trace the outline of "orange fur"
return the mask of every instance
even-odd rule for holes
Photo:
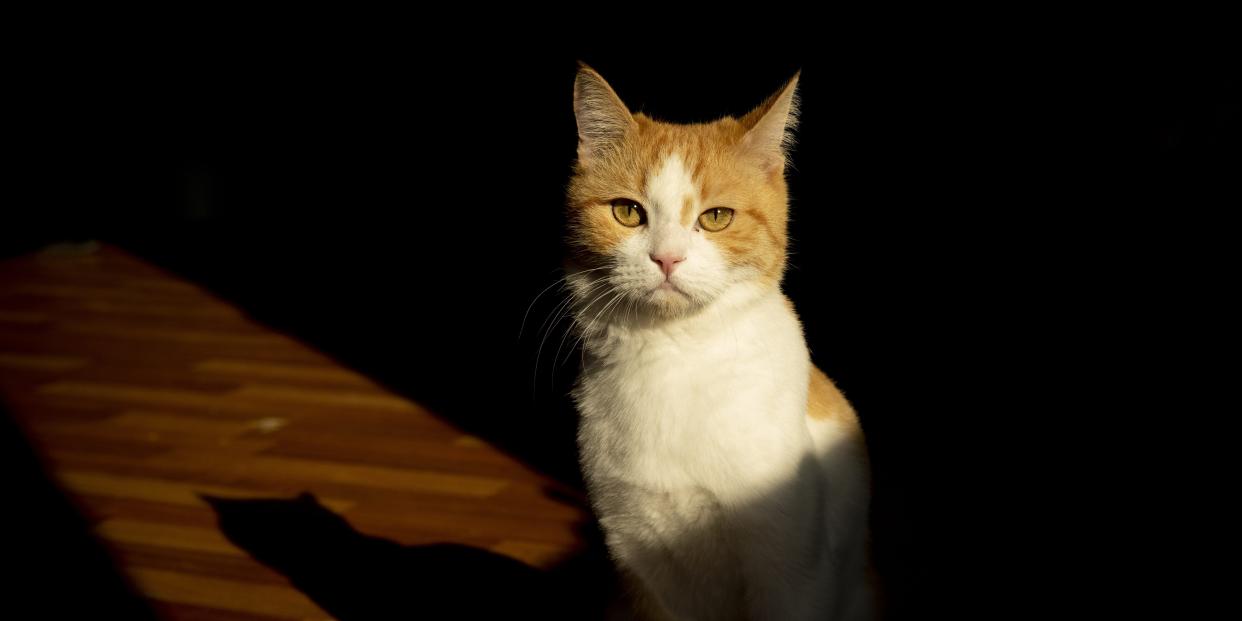
[[[808,416],[815,419],[836,421],[850,426],[858,426],[857,418],[853,409],[844,396],[827,375],[816,367],[812,366],[810,375],[808,397]]]
[[[735,209],[735,219],[725,230],[707,234],[733,265],[753,267],[773,284],[779,282],[784,271],[787,251],[787,188],[782,168],[771,169],[759,164],[772,155],[756,147],[746,138],[781,94],[776,95],[742,119],[728,117],[709,123],[686,125],[664,123],[641,114],[632,115],[633,123],[610,150],[592,157],[580,157],[568,193],[568,217],[572,254],[584,266],[594,266],[633,231],[621,225],[611,216],[610,201],[626,197],[643,204],[643,192],[647,179],[668,155],[680,154],[698,190],[698,197],[692,197],[681,207],[680,220],[690,227],[703,211],[717,206]],[[615,96],[610,99],[624,109]]]

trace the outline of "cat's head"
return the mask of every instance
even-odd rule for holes
[[[575,82],[574,105],[579,135],[578,158],[570,185],[567,216],[572,270],[572,292],[581,304],[600,306],[612,300],[614,307],[665,317],[689,314],[730,293],[754,292],[779,286],[786,262],[787,189],[784,174],[790,135],[797,118],[796,76],[760,106],[741,118],[726,117],[710,123],[684,125],[659,122],[641,114],[632,114],[599,74],[583,65]]]

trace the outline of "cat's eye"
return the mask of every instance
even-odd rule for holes
[[[646,222],[646,214],[642,207],[635,201],[628,199],[616,199],[611,202],[613,215],[619,223],[627,227],[636,227]]]
[[[699,217],[699,223],[702,228],[711,232],[717,232],[722,230],[728,226],[732,222],[734,215],[734,210],[730,208],[717,207],[709,209],[702,213]]]

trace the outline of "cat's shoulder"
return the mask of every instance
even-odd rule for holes
[[[834,422],[840,425],[851,428],[858,428],[859,424],[856,413],[844,395],[830,378],[816,366],[811,365],[810,370],[808,394],[808,418],[819,421]]]
[[[807,414],[810,419],[822,422],[831,422],[850,429],[859,429],[860,427],[856,413],[844,395],[832,380],[821,370],[811,363],[809,377]],[[793,303],[788,296],[781,294],[780,301],[801,328],[801,320]]]

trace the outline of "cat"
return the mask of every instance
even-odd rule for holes
[[[626,618],[729,620],[870,619],[875,613],[874,589],[866,575],[870,478],[867,451],[858,417],[834,383],[811,363],[800,321],[780,286],[786,263],[788,202],[785,166],[798,113],[797,75],[750,114],[703,124],[678,125],[631,113],[599,73],[582,64],[575,80],[573,104],[578,128],[578,150],[567,198],[567,278],[583,365],[572,395],[580,416],[578,446],[587,490],[611,556],[627,585]]]

